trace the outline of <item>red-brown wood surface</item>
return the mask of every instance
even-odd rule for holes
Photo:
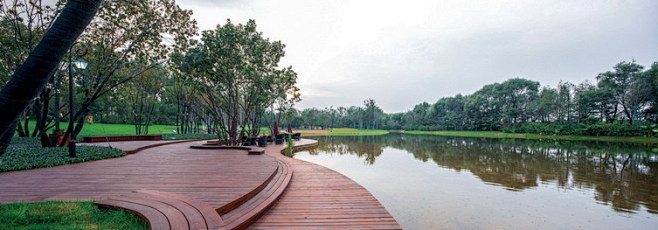
[[[243,150],[204,150],[190,149],[189,145],[200,143],[178,143],[151,148],[124,157],[55,167],[4,173],[0,173],[0,203],[25,201],[66,200],[100,200],[115,196],[128,194],[135,190],[148,189],[181,194],[206,203],[215,208],[221,207],[254,190],[272,175],[278,168],[276,160],[269,155],[249,155]],[[111,143],[115,146],[122,146],[131,149],[135,147],[127,143]]]
[[[226,223],[226,229],[243,229],[249,226],[253,223],[272,207],[279,198],[280,198],[292,179],[292,172],[289,166],[283,160],[279,160],[279,170],[275,176],[267,186],[254,197],[234,210],[223,215],[222,217]]]
[[[206,225],[208,229],[222,229],[225,224],[218,214],[214,208],[204,203],[179,194],[169,193],[159,191],[151,190],[139,190],[138,193],[148,194],[158,196],[164,196],[169,198],[178,200],[186,203],[193,207],[199,211],[203,217]]]
[[[265,155],[248,155],[245,150],[190,149],[189,145],[199,145],[203,143],[171,143],[161,146],[155,146],[164,142],[142,141],[108,143],[122,149],[137,149],[154,145],[135,154],[124,157],[55,167],[14,172],[0,173],[0,203],[24,201],[67,200],[100,200],[129,194],[136,190],[158,190],[151,193],[173,193],[172,198],[177,194],[191,198],[201,210],[220,209],[250,194],[249,199],[239,202],[242,206],[232,208],[236,213],[226,213],[228,219],[239,220],[230,225],[237,228],[245,227],[259,217],[249,228],[277,228],[281,229],[330,227],[335,228],[381,228],[396,229],[400,227],[395,220],[377,200],[364,188],[348,178],[334,171],[315,164],[283,156],[280,152],[287,146],[272,144],[265,148]],[[147,209],[129,202],[113,200],[136,209],[144,208],[142,216],[148,215],[161,222],[164,215],[156,208]],[[315,145],[316,141],[303,139],[294,143],[297,147]],[[158,222],[151,225],[156,226],[172,225]],[[216,219],[214,225],[225,225]],[[167,210],[172,215],[177,215],[173,210]],[[166,210],[166,206],[158,206]]]
[[[192,230],[206,230],[210,229],[215,230],[224,229],[223,222],[218,214],[211,208],[206,208],[207,205],[179,194],[175,194],[150,190],[141,190],[131,194],[115,197],[105,200],[95,202],[95,204],[101,207],[114,208],[122,208],[136,213],[150,223],[152,229]],[[153,209],[162,215],[153,214]],[[161,219],[163,215],[166,219]]]
[[[281,198],[275,205],[250,227],[256,229],[271,229],[326,228],[340,228],[397,229],[401,228],[396,221],[389,213],[365,188],[339,173],[319,165],[287,157],[280,154],[282,147],[278,149],[267,147],[266,154],[276,157],[285,161],[293,171],[293,177],[288,187]],[[295,146],[301,147],[313,145],[315,141],[303,139],[295,142]]]

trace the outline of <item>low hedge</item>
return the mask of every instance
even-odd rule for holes
[[[76,146],[77,157],[73,158],[68,157],[68,148],[64,147],[44,148],[40,146],[37,138],[15,138],[5,154],[0,157],[0,172],[23,170],[29,169],[50,167],[62,165],[89,161],[126,156],[125,152],[115,148],[91,146]]]
[[[508,127],[502,127],[501,130],[506,133],[529,133],[549,135],[572,135],[595,136],[654,136],[658,135],[658,130],[655,124],[645,125],[631,125],[627,123],[597,123],[593,124],[573,123],[543,123],[531,122]]]

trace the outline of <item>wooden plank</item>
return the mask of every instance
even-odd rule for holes
[[[288,163],[293,171],[294,175],[288,189],[274,206],[250,227],[257,229],[284,229],[307,228],[350,228],[385,229],[402,229],[389,213],[367,190],[350,179],[337,172],[315,164],[283,156],[278,152],[266,151],[266,154],[273,156]],[[315,144],[304,139],[295,142],[295,146],[309,147]]]
[[[225,225],[219,214],[216,211],[216,210],[207,204],[193,199],[189,197],[178,194],[152,190],[139,190],[136,192],[147,194],[166,196],[171,198],[176,199],[189,204],[195,208],[203,215],[204,221],[208,229],[222,229]]]
[[[262,183],[256,188],[248,193],[247,193],[240,197],[216,209],[219,214],[222,215],[227,213],[233,210],[249,200],[255,196],[263,190],[276,175],[279,170],[278,163],[277,165],[277,169],[271,174],[269,178]]]
[[[110,199],[113,200],[132,203],[144,206],[147,206],[156,210],[164,214],[166,217],[172,230],[178,230],[189,229],[189,224],[184,214],[179,210],[175,207],[160,201],[143,199],[135,197],[129,196],[120,196]],[[156,227],[152,229],[157,229]]]
[[[146,199],[161,202],[173,207],[182,213],[188,224],[188,229],[208,229],[205,219],[201,212],[193,206],[183,201],[166,196],[162,195],[158,195],[142,193],[137,192],[127,196],[132,197]]]
[[[192,143],[177,143],[144,150],[138,153],[118,158],[38,169],[4,173],[0,173],[0,203],[4,203],[20,201],[31,202],[51,200],[101,200],[109,197],[129,194],[136,190],[147,189],[181,194],[206,203],[214,208],[221,207],[239,198],[261,186],[277,169],[277,163],[273,157],[265,155],[249,155],[243,150],[198,150],[188,148]],[[153,141],[110,142],[111,146],[121,146],[127,148],[134,148],[141,143],[149,146]]]
[[[118,207],[132,212],[136,214],[149,223],[151,229],[158,229],[167,230],[172,229],[167,218],[163,213],[151,207],[146,206],[129,202],[122,201],[116,200],[104,200],[93,203],[96,205],[103,208],[109,208],[114,209]]]
[[[226,221],[228,229],[242,229],[246,228],[253,223],[272,207],[284,192],[292,177],[292,173],[288,165],[284,161],[279,161],[280,169],[281,169],[267,187],[263,189],[260,193],[238,208],[221,217]]]
[[[170,199],[177,199],[192,205],[203,215],[207,227],[224,227],[225,223],[209,214],[230,204],[235,208],[240,204],[246,204],[250,207],[268,206],[268,202],[274,204],[263,216],[249,227],[258,228],[319,228],[323,227],[338,228],[382,228],[395,229],[400,228],[396,221],[376,199],[364,188],[348,178],[332,170],[317,165],[283,156],[279,153],[288,146],[272,144],[265,148],[265,155],[247,155],[243,149],[190,149],[190,144],[201,145],[203,141],[193,143],[178,143],[150,148],[125,157],[47,168],[4,173],[0,173],[0,203],[23,201],[30,202],[52,200],[101,200],[109,197],[130,195],[134,190],[155,190],[169,194],[174,193],[189,198],[189,200],[169,195]],[[288,165],[291,178],[287,187],[276,202],[276,196],[263,196],[249,202],[257,193],[272,183],[281,184],[281,178],[272,181],[279,167],[277,159]],[[95,144],[107,144],[124,149],[134,149],[152,144],[156,141],[128,141]],[[294,142],[296,146],[312,146],[315,142],[304,139]],[[184,214],[191,211],[160,202]],[[152,207],[148,215],[165,215]],[[120,203],[144,208],[144,205],[115,200]],[[251,220],[246,219],[240,227],[246,226]],[[158,223],[153,223],[155,229],[161,229]],[[197,205],[194,201],[206,205]],[[257,210],[250,214],[259,214]]]

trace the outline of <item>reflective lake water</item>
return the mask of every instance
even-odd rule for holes
[[[598,142],[552,141],[474,138],[394,134],[379,136],[339,137],[317,137],[320,145],[316,149],[294,153],[294,157],[316,163],[335,170],[349,177],[365,187],[384,205],[405,229],[658,229],[658,146],[643,144],[629,144]]]

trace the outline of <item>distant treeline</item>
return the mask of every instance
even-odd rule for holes
[[[561,135],[605,135],[628,136],[642,135],[655,133],[658,116],[658,61],[647,69],[633,61],[616,64],[613,70],[598,74],[595,83],[585,82],[578,84],[567,82],[561,82],[555,87],[545,86],[541,87],[539,82],[518,78],[510,79],[504,82],[486,85],[471,95],[458,95],[442,98],[432,104],[425,102],[417,105],[409,112],[386,114],[369,98],[361,108],[357,106],[319,109],[313,108],[300,111],[290,110],[288,120],[298,126],[326,128],[335,127],[348,127],[364,129],[445,130],[471,130],[482,131],[486,130],[525,133],[537,133]]]

